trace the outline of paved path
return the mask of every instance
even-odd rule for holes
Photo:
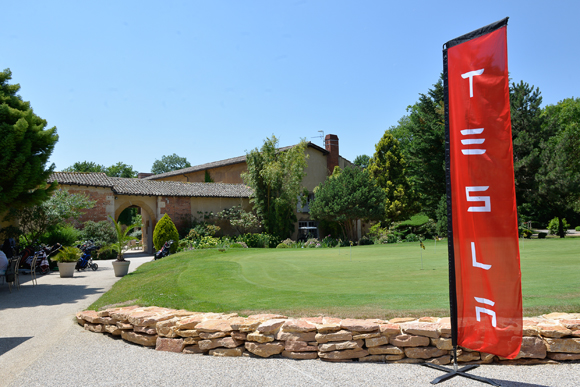
[[[76,312],[86,309],[114,284],[119,278],[115,277],[112,266],[112,260],[95,262],[100,266],[97,271],[89,270],[75,273],[73,278],[60,278],[58,271],[44,276],[38,276],[38,284],[33,286],[29,275],[20,275],[21,285],[19,291],[13,287],[10,294],[7,283],[0,287],[0,386],[7,386],[14,378],[23,374],[34,374],[35,362],[50,364],[51,369],[63,360],[74,364],[76,358],[66,359],[52,359],[45,356],[46,351],[66,340],[73,324]],[[128,254],[131,260],[130,271],[135,270],[139,265],[153,258],[144,254]]]
[[[74,314],[90,305],[118,279],[114,277],[110,261],[99,261],[99,271],[76,273],[74,279],[61,279],[56,272],[39,278],[37,287],[28,282],[22,284],[21,289],[9,294],[7,284],[0,288],[0,386],[14,387],[53,386],[63,387],[70,386],[253,386],[428,386],[430,381],[439,376],[440,372],[417,365],[356,363],[329,363],[318,360],[296,361],[280,358],[265,359],[247,358],[217,358],[200,355],[189,355],[161,352],[128,343],[105,335],[88,332],[74,322]],[[532,366],[482,366],[471,373],[490,378],[504,386],[519,387],[552,386],[565,387],[580,386],[580,363],[572,364]],[[481,383],[461,378],[453,378],[441,386],[484,386]],[[135,257],[130,259],[132,271],[141,263],[149,261],[151,257]]]

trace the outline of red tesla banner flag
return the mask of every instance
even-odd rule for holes
[[[521,279],[514,180],[507,58],[507,18],[499,22],[447,43],[447,61],[449,176],[451,188],[452,229],[457,305],[457,345],[474,350],[514,358],[519,353],[522,337],[522,310]]]

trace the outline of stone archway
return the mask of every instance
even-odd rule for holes
[[[115,197],[115,207],[114,216],[116,221],[122,212],[127,208],[132,207],[139,207],[141,210],[141,214],[143,219],[142,240],[143,247],[145,253],[154,254],[153,239],[153,231],[157,221],[155,214],[155,212],[147,201],[151,201],[154,205],[155,201],[155,197],[139,197],[119,195]]]

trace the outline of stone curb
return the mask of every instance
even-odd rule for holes
[[[320,359],[326,361],[386,362],[390,363],[429,362],[442,365],[451,363],[451,348],[449,318],[424,317],[419,319],[399,318],[390,320],[370,319],[342,319],[329,317],[301,318],[296,319],[274,314],[262,314],[242,317],[235,314],[203,313],[157,307],[132,306],[98,311],[85,311],[77,313],[77,322],[88,331],[119,336],[124,340],[160,351],[177,352],[225,357],[256,356],[265,358],[278,355],[293,359]],[[580,360],[580,314],[553,313],[533,318],[523,318],[524,334],[521,350],[516,358],[510,360],[490,354],[459,348],[457,361],[463,363],[500,364],[544,364]]]

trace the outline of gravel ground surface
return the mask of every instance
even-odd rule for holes
[[[37,287],[25,282],[20,290],[9,295],[7,285],[0,287],[0,386],[14,387],[55,386],[247,386],[426,386],[443,373],[419,365],[362,363],[332,363],[315,360],[298,361],[281,358],[221,358],[199,355],[189,355],[161,352],[135,345],[104,335],[86,331],[74,322],[74,314],[88,306],[116,281],[109,263],[99,262],[99,271],[83,273],[71,280],[60,279],[56,273],[40,278]],[[484,365],[469,373],[487,377],[503,386],[522,387],[544,386],[573,387],[580,386],[580,362],[571,364],[524,366]],[[456,376],[440,385],[445,386],[482,386],[485,384]],[[131,258],[131,270],[152,258]]]
[[[270,359],[246,358],[219,358],[201,355],[189,355],[161,352],[128,343],[105,335],[92,333],[73,325],[67,332],[66,338],[58,342],[14,381],[10,387],[23,386],[175,386],[410,386],[428,386],[432,380],[443,373],[419,365],[354,363],[331,363],[314,360],[298,361],[280,358]],[[500,366],[486,365],[475,369],[470,373],[492,379],[503,386],[523,387],[541,386],[580,387],[580,364],[521,366]],[[445,382],[441,386],[484,386],[479,382],[457,377]],[[67,363],[64,368],[59,365]]]

